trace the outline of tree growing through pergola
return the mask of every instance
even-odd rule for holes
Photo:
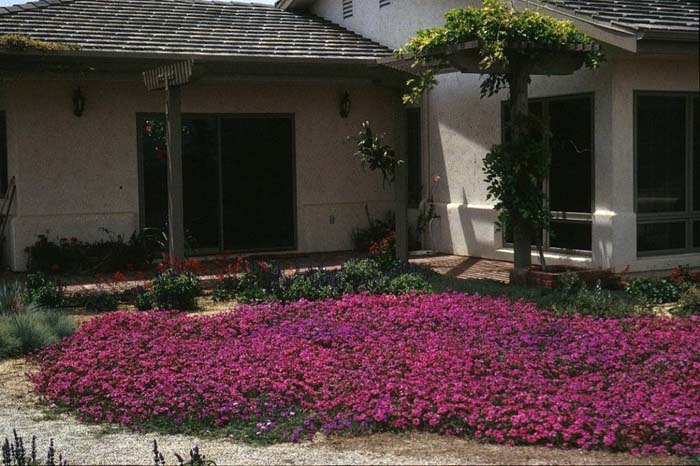
[[[409,69],[414,75],[407,83],[408,89],[404,97],[405,104],[414,102],[437,84],[436,75],[446,72],[478,73],[484,75],[480,87],[482,98],[491,97],[505,89],[509,90],[507,138],[500,144],[494,146],[484,159],[484,170],[488,184],[488,198],[494,200],[499,214],[499,224],[512,232],[514,240],[514,282],[524,282],[531,266],[531,245],[537,241],[542,263],[544,259],[541,232],[548,230],[551,216],[546,195],[542,188],[549,171],[551,158],[548,147],[542,142],[542,124],[528,114],[528,88],[532,75],[568,75],[585,65],[590,68],[596,68],[603,58],[599,48],[590,37],[578,31],[573,22],[556,19],[529,8],[519,12],[505,0],[484,0],[482,9],[472,7],[448,11],[444,27],[421,30],[398,52],[399,61],[388,64]]]

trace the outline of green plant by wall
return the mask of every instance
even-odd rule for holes
[[[378,135],[372,130],[370,122],[364,122],[361,130],[355,139],[356,149],[354,155],[360,162],[364,169],[372,171],[380,171],[383,177],[384,183],[393,183],[395,176],[396,166],[404,161],[398,159],[396,154],[393,148],[384,142],[384,136]]]
[[[3,49],[15,51],[43,51],[47,52],[66,51],[73,51],[81,49],[79,45],[59,42],[52,42],[33,39],[27,36],[18,34],[5,34],[0,36],[0,49]]]

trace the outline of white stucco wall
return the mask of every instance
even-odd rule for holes
[[[700,253],[638,259],[636,251],[636,216],[634,212],[633,96],[634,90],[677,91],[699,91],[698,55],[670,58],[623,53],[608,46],[605,50],[608,61],[597,70],[582,69],[568,77],[533,77],[530,90],[532,98],[588,93],[593,94],[595,125],[594,148],[595,177],[592,254],[578,256],[553,253],[547,254],[549,262],[626,270],[647,270],[673,267],[679,264],[700,265]],[[501,141],[501,102],[508,98],[505,93],[484,100],[479,97],[480,76],[456,74],[438,76],[439,84],[423,102],[425,138],[423,185],[427,191],[434,176],[439,175],[442,181],[435,195],[437,213],[441,217],[433,223],[432,241],[428,237],[427,246],[444,252],[508,260],[512,260],[512,250],[503,247],[502,236],[495,224],[497,215],[486,195],[482,159],[491,146]],[[417,29],[444,25],[444,12],[452,8],[481,5],[480,0],[402,0],[380,9],[378,0],[354,0],[354,15],[348,19],[342,18],[342,2],[334,0],[317,0],[311,11],[394,48],[404,45]]]
[[[0,110],[7,111],[9,174],[16,176],[18,189],[14,213],[8,233],[9,265],[16,270],[23,269],[27,260],[23,249],[35,241],[38,234],[49,232],[50,237],[77,237],[82,240],[95,240],[103,236],[102,227],[127,236],[139,227],[139,199],[136,113],[164,111],[163,93],[147,93],[141,81],[95,80],[37,80],[25,78],[20,80],[5,80],[0,83]],[[350,233],[354,227],[366,225],[365,203],[378,215],[392,208],[392,189],[383,186],[379,175],[363,172],[353,155],[353,144],[346,138],[357,133],[363,121],[371,119],[376,129],[388,133],[390,143],[394,144],[397,95],[391,91],[364,82],[298,82],[292,83],[239,81],[235,82],[201,80],[184,88],[182,109],[186,113],[291,113],[295,115],[296,139],[297,221],[298,252],[333,251],[351,249]],[[80,86],[86,98],[86,111],[80,119],[72,115],[71,97],[74,89]],[[339,116],[339,99],[346,89],[353,102],[351,116],[345,120]]]

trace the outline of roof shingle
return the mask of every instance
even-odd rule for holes
[[[577,16],[587,17],[597,23],[620,27],[636,31],[641,31],[698,33],[700,26],[700,0],[540,0],[564,11],[568,11]]]
[[[299,58],[373,59],[392,54],[390,49],[321,18],[282,10],[269,5],[200,0],[43,0],[12,7],[0,8],[0,34],[21,34],[40,40],[79,44],[82,50],[90,51],[159,54],[183,54],[191,56],[233,56]]]

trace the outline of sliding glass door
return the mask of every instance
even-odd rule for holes
[[[292,116],[242,115],[184,115],[183,120],[183,158],[184,226],[188,254],[202,254],[231,251],[291,249],[295,247],[294,126]],[[138,116],[139,144],[141,163],[141,196],[142,226],[167,231],[168,208],[167,201],[167,153],[164,116],[156,114]]]

